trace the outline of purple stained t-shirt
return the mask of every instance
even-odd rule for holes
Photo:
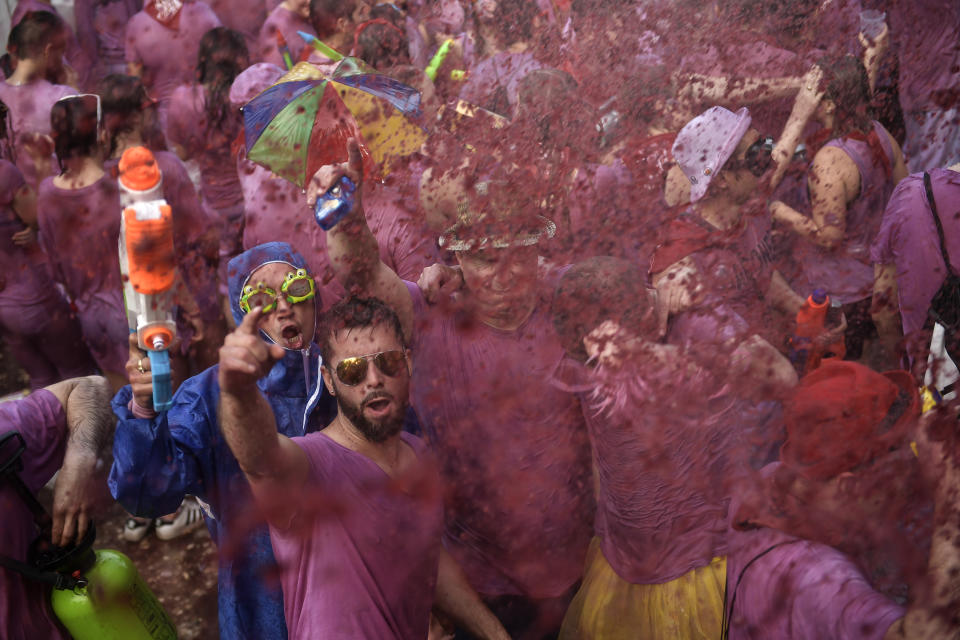
[[[125,36],[127,24],[131,17],[137,13],[142,3],[136,0],[75,0],[74,11],[77,27],[77,35],[80,45],[94,64],[91,75],[93,83],[99,83],[102,78],[111,73],[126,73],[125,48]]]
[[[316,35],[309,21],[279,4],[269,15],[260,30],[256,50],[251,52],[251,60],[255,60],[274,64],[284,69],[287,67],[279,50],[276,33],[280,32],[285,40],[291,55],[291,63],[296,64],[300,57],[306,41],[296,32],[301,31],[312,35]]]
[[[66,418],[61,404],[51,392],[41,388],[24,399],[0,404],[0,436],[16,430],[22,435],[26,448],[21,457],[24,467],[19,474],[29,490],[37,492],[62,465],[67,437]],[[0,574],[0,636],[6,640],[31,640],[68,638],[67,634],[61,632],[49,607],[49,586],[25,579],[13,571],[3,569]],[[0,511],[3,515],[3,525],[0,529],[0,548],[3,554],[21,561],[26,561],[30,544],[38,533],[31,512],[9,482],[2,482],[0,486]],[[4,450],[9,451],[9,442]]]
[[[464,570],[472,586],[484,596],[521,595],[536,598],[560,597],[581,577],[591,530],[593,512],[589,444],[580,405],[575,395],[555,388],[549,378],[564,354],[550,317],[548,295],[544,295],[529,319],[515,331],[501,331],[441,306],[428,306],[417,285],[406,282],[414,303],[415,323],[412,348],[415,353],[411,397],[429,443],[438,456],[447,490],[445,545]]]
[[[269,10],[264,0],[209,0],[208,4],[225,26],[242,34],[246,41],[249,53],[255,58],[255,44],[259,31],[265,20]]]
[[[186,0],[181,9],[178,29],[172,29],[162,24],[144,11],[137,12],[126,25],[125,56],[127,62],[142,65],[143,69],[142,76],[143,82],[153,98],[159,101],[161,120],[165,120],[168,103],[175,87],[194,81],[200,40],[208,30],[222,25],[217,17],[207,4],[199,1]]]
[[[38,216],[41,244],[49,259],[54,278],[64,286],[68,294],[76,305],[85,341],[98,365],[106,372],[123,373],[128,354],[128,325],[123,301],[118,249],[120,222],[119,192],[116,181],[106,175],[95,183],[79,189],[63,189],[53,185],[53,178],[48,178],[41,184],[38,195]]]
[[[900,312],[904,334],[908,335],[922,328],[927,320],[927,311],[946,274],[935,224],[925,191],[922,173],[915,173],[902,180],[897,186],[889,200],[871,251],[872,263],[896,266]],[[946,242],[946,247],[954,271],[960,271],[960,173],[947,169],[933,169],[929,171],[933,191]]]
[[[172,95],[168,107],[166,134],[168,141],[183,147],[190,159],[197,159],[201,173],[201,190],[203,199],[209,208],[219,211],[228,210],[244,203],[232,150],[232,144],[240,131],[241,123],[230,107],[219,124],[211,123],[206,106],[207,97],[205,88],[199,84],[177,86]]]
[[[35,244],[32,248],[24,248],[13,243],[12,235],[27,228],[13,209],[13,203],[16,193],[26,184],[20,171],[11,163],[5,160],[0,160],[0,306],[15,308],[42,304],[46,301],[54,303],[60,298],[44,268],[42,256]]]
[[[37,79],[24,85],[14,86],[5,81],[0,82],[0,98],[7,106],[10,114],[12,127],[15,134],[14,145],[18,152],[16,164],[23,174],[25,179],[33,188],[37,187],[37,169],[31,155],[21,150],[21,142],[26,134],[31,133],[49,134],[51,132],[50,111],[53,105],[61,98],[78,93],[75,89],[66,85],[53,84],[43,79]],[[51,154],[49,173],[57,167],[55,157]]]
[[[306,453],[310,466],[308,479],[302,490],[302,508],[289,530],[270,529],[274,553],[280,569],[286,621],[290,638],[360,638],[405,640],[426,637],[437,577],[442,525],[442,504],[438,473],[421,439],[402,432],[402,442],[413,450],[418,459],[416,468],[404,476],[391,478],[370,458],[336,443],[321,431],[293,439]]]
[[[890,626],[906,613],[902,607],[874,590],[850,558],[829,546],[795,538],[774,529],[759,529],[746,532],[731,532],[730,552],[727,558],[727,608],[735,597],[733,612],[728,612],[730,619],[730,640],[766,640],[776,638],[790,638],[796,640],[882,640]]]

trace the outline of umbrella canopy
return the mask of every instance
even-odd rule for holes
[[[320,166],[347,160],[346,143],[351,136],[359,140],[364,156],[366,173],[387,172],[386,160],[418,151],[427,135],[415,121],[420,115],[420,95],[415,89],[374,71],[357,58],[344,58],[330,77],[326,77],[312,64],[300,62],[276,84],[265,90],[243,107],[246,151],[248,158],[303,188]]]

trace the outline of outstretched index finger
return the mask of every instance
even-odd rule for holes
[[[236,332],[240,334],[253,335],[258,335],[258,327],[257,327],[259,320],[263,314],[263,308],[260,306],[255,306],[250,312],[246,314],[238,327],[237,326]]]

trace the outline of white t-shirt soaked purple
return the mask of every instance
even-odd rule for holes
[[[306,452],[310,466],[309,477],[302,491],[300,511],[289,530],[269,529],[280,572],[289,638],[409,639],[426,637],[436,584],[442,525],[442,505],[438,472],[421,439],[403,432],[401,438],[419,458],[416,468],[404,476],[391,478],[369,458],[337,443],[319,432],[292,439]]]

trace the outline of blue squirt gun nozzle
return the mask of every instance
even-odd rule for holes
[[[321,228],[328,231],[347,215],[353,206],[356,188],[356,184],[346,176],[342,176],[327,192],[317,198],[314,210],[315,219]]]

